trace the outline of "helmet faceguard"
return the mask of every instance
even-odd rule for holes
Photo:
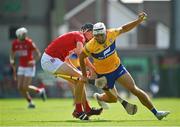
[[[106,39],[106,28],[104,24],[105,23],[99,22],[97,23],[93,26],[93,34],[98,43],[103,44],[104,44],[104,43]]]
[[[106,34],[106,28],[104,24],[105,23],[100,22],[96,23],[93,27],[93,35],[104,34]]]

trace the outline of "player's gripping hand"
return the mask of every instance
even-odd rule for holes
[[[142,12],[138,14],[138,19],[142,21],[146,20],[147,16],[148,15],[144,12]]]
[[[32,60],[28,62],[28,66],[32,67],[33,66],[37,63],[36,62],[35,60]]]

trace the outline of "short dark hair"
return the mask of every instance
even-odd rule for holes
[[[83,31],[87,30],[88,31],[92,31],[93,29],[93,24],[91,23],[84,23],[86,24],[82,25],[81,30]]]

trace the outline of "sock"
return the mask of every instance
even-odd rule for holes
[[[30,104],[34,104],[34,102],[32,100],[28,103]]]
[[[82,112],[83,111],[82,108],[82,104],[80,103],[76,104],[75,105],[75,110],[78,112]]]
[[[157,111],[154,107],[151,111],[155,116],[157,112]]]
[[[85,111],[86,112],[90,112],[91,110],[91,109],[87,100],[86,99],[85,105],[85,109],[84,107]]]

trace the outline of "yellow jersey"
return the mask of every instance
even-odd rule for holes
[[[112,72],[117,69],[121,62],[120,63],[120,58],[119,58],[115,49],[116,48],[115,41],[115,40],[120,34],[119,30],[115,29],[108,29],[106,33],[106,39],[104,44],[99,44],[96,40],[95,38],[91,39],[88,43],[87,42],[83,50],[83,52],[87,55],[92,57],[93,59],[93,64],[95,67],[97,73],[100,74],[104,74]]]

